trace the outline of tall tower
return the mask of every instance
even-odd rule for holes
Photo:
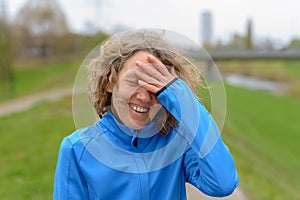
[[[252,20],[250,19],[248,19],[247,22],[246,38],[246,49],[250,50],[251,49],[253,48],[253,27]]]
[[[212,14],[208,11],[206,11],[202,13],[201,18],[201,28],[200,33],[201,31],[201,43],[204,44],[210,44],[212,43],[213,33],[213,23]]]

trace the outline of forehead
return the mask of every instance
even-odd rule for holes
[[[146,51],[139,51],[137,52],[130,57],[129,58],[129,59],[124,62],[124,64],[121,69],[119,73],[119,77],[120,77],[128,71],[132,69],[137,66],[136,65],[135,62],[138,60],[145,63],[149,63],[147,59],[148,55],[150,55],[150,53]]]

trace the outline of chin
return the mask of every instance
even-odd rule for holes
[[[147,125],[148,123],[149,125],[150,120],[142,120],[144,121],[133,119],[135,118],[131,118],[131,120],[135,125],[139,127],[143,127]]]

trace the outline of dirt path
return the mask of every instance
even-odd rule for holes
[[[35,94],[23,97],[13,100],[0,104],[0,117],[10,114],[24,111],[29,109],[34,106],[38,102],[47,100],[48,101],[57,101],[63,97],[65,96],[72,95],[72,88],[62,88],[64,89],[52,90],[45,92]]]
[[[7,102],[0,104],[0,117],[10,114],[24,111],[29,109],[32,107],[36,104],[42,101],[57,101],[66,96],[68,96],[72,95],[72,88],[62,88],[64,89],[53,90],[41,93],[39,93],[20,98]],[[209,197],[205,195],[198,190],[193,186],[189,184],[187,184],[187,194],[188,200],[221,200],[219,199],[228,200],[247,200],[247,199],[243,192],[238,188],[235,190],[233,194],[227,197],[223,198],[215,198]]]
[[[247,200],[247,198],[240,188],[237,188],[230,196],[222,198],[216,198],[210,197],[202,193],[193,186],[189,184],[186,184],[187,188],[187,199],[190,200],[225,200]]]

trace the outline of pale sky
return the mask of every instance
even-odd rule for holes
[[[66,14],[69,24],[74,31],[82,32],[87,30],[87,24],[91,24],[106,31],[111,31],[116,29],[116,27],[137,28],[159,28],[168,29],[182,34],[199,43],[201,42],[200,21],[201,13],[205,11],[210,11],[213,17],[213,39],[227,40],[234,33],[244,34],[246,30],[246,24],[248,19],[252,19],[254,34],[255,38],[263,39],[268,37],[280,43],[288,42],[291,37],[300,37],[300,14],[299,9],[300,5],[300,1],[294,0],[277,1],[271,0],[173,0],[76,0],[57,0]],[[6,2],[10,16],[14,16],[27,0],[0,0]]]

